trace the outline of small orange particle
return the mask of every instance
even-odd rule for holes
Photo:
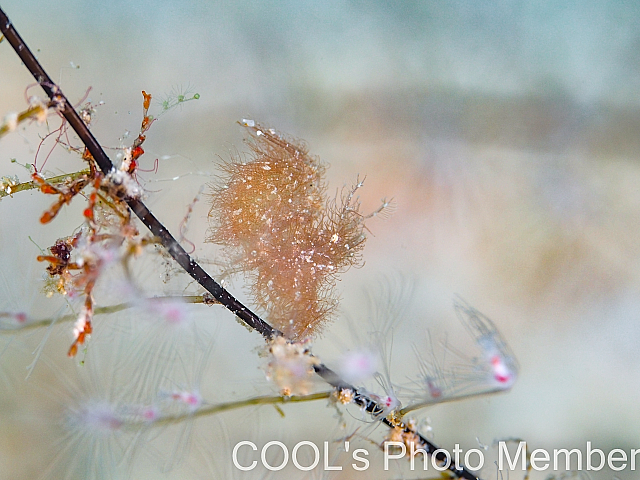
[[[54,217],[50,212],[44,212],[41,217],[40,220],[41,223],[44,224],[51,222]]]
[[[144,98],[143,107],[145,110],[145,114],[148,109],[149,109],[152,96],[151,94],[147,94],[143,89],[142,93]]]

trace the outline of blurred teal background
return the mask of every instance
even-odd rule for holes
[[[384,276],[402,275],[414,284],[411,313],[394,332],[394,364],[400,384],[416,368],[410,343],[422,341],[426,327],[461,332],[450,304],[456,292],[495,321],[520,361],[521,375],[511,393],[434,407],[422,413],[430,418],[436,443],[450,447],[457,442],[472,447],[506,437],[523,437],[532,448],[585,448],[587,440],[603,450],[640,448],[640,369],[637,352],[640,341],[640,6],[637,2],[409,1],[138,2],[79,2],[49,0],[1,4],[25,40],[70,99],[80,100],[90,86],[89,99],[99,105],[92,129],[103,145],[116,148],[127,130],[134,138],[140,126],[142,89],[160,99],[171,92],[200,93],[200,98],[161,117],[148,133],[142,167],[150,169],[160,157],[158,173],[146,173],[150,207],[175,231],[200,186],[211,181],[219,160],[244,149],[238,119],[250,118],[306,141],[312,153],[329,163],[330,193],[367,175],[361,198],[364,211],[374,210],[382,197],[393,198],[397,209],[391,219],[371,221],[364,268],[347,272],[338,286],[343,298],[343,316],[366,322],[363,292]],[[34,478],[43,467],[38,453],[54,442],[33,426],[34,412],[47,411],[47,395],[27,407],[14,397],[22,387],[21,360],[8,348],[1,357],[7,380],[0,401],[0,479]],[[47,230],[35,224],[48,198],[29,208],[36,195],[0,201],[0,265],[7,279],[17,270],[15,245],[26,241],[16,233],[29,221],[53,240],[75,228],[75,216],[63,213]],[[7,43],[0,43],[0,115],[25,108],[24,89],[33,82]],[[27,175],[8,159],[31,164],[38,144],[35,126],[0,139],[0,175]],[[205,197],[197,205],[189,232],[200,256],[221,262],[205,238],[207,205]],[[270,439],[270,429],[305,433],[304,423],[290,407],[285,423],[261,423],[261,434]],[[77,169],[78,159],[57,148],[46,164],[51,171]],[[339,319],[316,347],[318,355],[342,331]],[[207,467],[194,467],[188,478],[213,478]],[[242,388],[232,383],[223,393],[232,399]],[[135,478],[156,478],[153,464]],[[230,323],[227,335],[239,328],[222,313],[221,323]],[[637,477],[627,469],[616,474],[621,480]],[[613,472],[602,472],[590,478],[612,478]],[[222,395],[219,385],[210,387],[212,396]],[[489,464],[484,477],[496,478]],[[232,284],[241,291],[242,278]]]

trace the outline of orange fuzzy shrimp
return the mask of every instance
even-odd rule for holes
[[[305,147],[251,121],[242,124],[249,130],[252,140],[249,144],[253,155],[250,161],[233,160],[223,165],[224,174],[212,193],[212,205],[209,216],[213,224],[208,241],[225,246],[235,266],[246,273],[255,299],[259,307],[265,311],[270,322],[290,339],[301,340],[314,336],[329,319],[338,304],[334,288],[337,275],[353,265],[359,265],[365,238],[364,230],[366,217],[359,213],[359,203],[353,192],[363,184],[359,183],[336,200],[327,199],[324,179],[325,167],[317,158],[309,155]]]

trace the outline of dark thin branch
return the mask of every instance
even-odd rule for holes
[[[157,237],[169,253],[183,269],[222,304],[248,325],[259,332],[268,340],[282,334],[255,314],[224,289],[192,259],[171,234],[139,199],[126,198],[127,204],[149,230]],[[112,162],[61,90],[51,79],[19,35],[2,9],[0,9],[0,30],[38,83],[39,83],[56,107],[57,111],[61,114],[80,138],[93,157],[100,169],[106,175],[114,169]]]
[[[384,416],[384,409],[375,401],[369,396],[358,391],[358,389],[344,381],[333,371],[322,363],[313,367],[315,372],[327,382],[339,391],[344,390],[350,390],[354,392],[354,402],[363,409],[386,425],[391,428],[395,428],[399,426]],[[460,469],[456,468],[456,464],[441,451],[438,451],[435,455],[436,460],[444,463],[449,460],[449,471],[458,478],[462,478],[466,480],[481,480],[474,473],[459,465]],[[412,430],[406,426],[402,426],[405,433],[411,433],[417,435],[422,443],[422,448],[430,455],[434,455],[435,451],[441,449],[419,433]]]
[[[168,252],[185,271],[223,305],[245,323],[260,333],[267,341],[284,334],[272,327],[240,302],[210,276],[179,244],[171,234],[139,199],[126,198],[127,204],[149,230],[157,237]],[[108,174],[114,168],[112,162],[60,89],[51,79],[14,28],[4,11],[0,7],[0,30],[28,69],[55,105],[57,110],[67,121],[89,151],[104,174]],[[353,386],[345,382],[334,372],[323,364],[314,367],[316,373],[328,383],[338,390],[350,390],[354,392],[354,402],[373,416],[378,418],[390,428],[397,426],[387,418],[380,418],[385,411],[379,404]],[[477,476],[463,468],[457,469],[452,461],[449,469],[456,477],[468,480],[478,480]],[[439,448],[421,435],[420,437],[428,454],[432,454]],[[446,456],[440,452],[435,458],[440,461],[446,461]],[[412,431],[405,427],[407,433]]]

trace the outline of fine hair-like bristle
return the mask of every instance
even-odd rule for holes
[[[248,142],[252,155],[245,161],[234,159],[224,164],[220,182],[213,187],[211,208],[209,215],[212,224],[208,242],[224,245],[236,271],[240,270],[246,273],[255,302],[265,312],[272,325],[284,332],[288,338],[296,340],[313,337],[326,323],[337,306],[337,296],[334,291],[336,276],[351,266],[359,264],[365,239],[364,230],[366,217],[359,213],[359,203],[354,193],[363,183],[358,183],[334,199],[327,199],[324,177],[325,168],[318,158],[309,155],[307,148],[253,122],[243,122],[252,137]]]

